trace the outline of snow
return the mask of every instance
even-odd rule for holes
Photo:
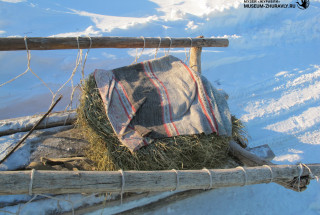
[[[12,206],[10,205],[6,206],[1,209],[9,212],[15,214],[19,210],[22,212],[19,214],[38,214],[40,215],[61,213],[70,211],[74,208],[80,207],[81,205],[85,205],[89,206],[99,202],[103,201],[104,197],[97,195],[98,196],[92,195],[88,196],[84,194],[74,194],[70,195],[58,195],[54,196],[44,195],[40,195],[27,204],[16,205]],[[5,199],[0,198],[1,203],[10,200],[20,201],[24,204],[34,198],[26,195],[15,195],[13,200],[4,195]]]
[[[202,214],[226,214],[235,215],[242,214],[240,215],[260,214],[264,215],[275,214],[302,214],[306,215],[315,214],[319,214],[320,210],[320,196],[319,192],[314,192],[310,189],[303,192],[305,193],[298,193],[287,190],[274,184],[253,185],[247,187],[225,188],[209,191],[192,198],[168,205],[166,207],[156,211],[148,212],[144,214]],[[312,182],[310,186],[314,189],[320,189],[319,183]],[[286,198],[282,198],[285,194]],[[308,199],[304,198],[308,195]],[[283,194],[280,197],[279,194]]]
[[[18,169],[27,165],[29,161],[31,150],[30,141],[26,142],[10,156],[8,160],[7,160],[2,164],[0,166],[0,170],[5,171]],[[3,159],[11,150],[17,143],[25,134],[26,133],[19,133],[17,134],[12,134],[14,135],[0,137],[0,151],[1,151],[0,155],[0,159]],[[34,135],[34,141],[38,140]]]
[[[165,192],[148,197],[137,200],[132,201],[125,203],[121,205],[114,206],[107,209],[102,209],[86,214],[89,215],[101,214],[108,215],[115,214],[141,206],[155,202],[170,196],[176,193],[178,193],[181,191],[173,191],[171,192]]]
[[[251,137],[249,146],[253,147],[268,144],[277,156],[272,161],[279,164],[312,163],[319,163],[320,143],[320,60],[319,56],[320,44],[320,0],[310,0],[310,6],[305,11],[297,8],[287,9],[253,9],[243,8],[243,1],[237,0],[172,0],[110,1],[96,0],[88,4],[74,0],[68,1],[0,0],[0,37],[18,36],[99,36],[192,37],[199,36],[228,38],[230,42],[229,48],[203,48],[202,67],[203,73],[216,87],[224,89],[229,95],[229,105],[232,113],[243,120]],[[313,180],[307,190],[301,193],[297,193],[274,184],[219,189],[207,192],[175,203],[145,214],[307,214],[313,215],[320,214],[320,184]],[[0,119],[31,115],[46,111],[51,101],[50,93],[32,74],[27,74],[16,81],[0,88]],[[69,76],[75,65],[77,50],[63,51],[31,51],[31,67],[53,90],[57,90]],[[131,64],[136,56],[136,50],[96,49],[90,51],[85,71],[86,76],[97,68],[110,69]],[[26,51],[20,52],[0,52],[0,79],[2,83],[26,70]],[[67,95],[55,110],[63,110],[69,102],[70,84],[62,93]],[[154,49],[145,49],[139,61],[152,58],[155,53]],[[171,49],[170,53],[184,60],[186,52],[182,49]],[[21,164],[30,155],[21,153],[16,158]],[[281,3],[295,4],[295,1],[281,0]],[[78,83],[81,75],[77,72],[74,82]],[[164,50],[160,49],[157,56],[164,56]],[[1,142],[14,143],[13,138]],[[25,152],[31,149],[24,145]],[[34,203],[39,206],[44,204]]]
[[[60,126],[56,127],[34,131],[16,150],[13,154],[8,157],[0,166],[0,171],[6,171],[15,170],[19,169],[24,168],[29,164],[31,160],[35,160],[36,155],[40,158],[39,154],[42,154],[43,157],[54,157],[56,158],[67,154],[68,156],[68,145],[66,144],[62,146],[54,141],[50,141],[46,135],[52,134],[69,129],[70,129],[70,126]],[[28,132],[20,132],[9,135],[0,137],[0,159],[2,160],[11,150]],[[84,146],[79,140],[78,143],[75,147],[74,143],[71,151],[78,146]],[[54,146],[55,147],[59,147],[60,150],[55,150]],[[48,150],[49,147],[52,150]],[[67,151],[65,154],[63,151]],[[56,151],[58,151],[58,155]],[[39,162],[39,158],[37,161]]]

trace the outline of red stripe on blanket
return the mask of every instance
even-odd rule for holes
[[[165,124],[164,115],[164,109],[163,102],[161,96],[161,92],[157,85],[156,85],[152,79],[147,73],[145,67],[143,63],[141,63],[143,68],[144,72],[151,82],[156,88],[158,92],[161,102],[162,114],[162,119],[164,126],[166,132],[168,137],[171,137],[172,135],[166,123]]]
[[[146,140],[144,138],[143,141],[144,146],[147,146],[148,144]]]
[[[212,131],[212,132],[216,132],[216,129],[215,129],[213,124],[211,120],[207,111],[206,110],[202,100],[201,99],[200,94],[197,86],[198,99],[201,105],[202,109],[203,110],[207,120],[209,123],[210,127]],[[187,66],[182,62],[181,62],[185,67],[188,71],[196,85],[197,85],[196,81],[193,75],[188,66]]]
[[[124,110],[129,120],[131,120],[131,118],[126,108],[125,107],[125,106],[122,100],[119,92],[116,88],[116,86],[114,89],[118,95],[119,99]]]
[[[131,103],[128,96],[127,92],[126,92],[124,87],[120,81],[118,81],[115,77],[114,79],[116,82],[117,84],[118,82],[122,89],[122,92],[124,92],[124,94],[127,99],[127,100],[131,107],[134,112],[136,112],[136,110],[132,104]]]
[[[170,121],[175,129],[177,135],[180,135],[178,130],[176,126],[173,121],[172,116],[171,103],[170,101],[168,92],[162,81],[160,81],[154,73],[150,62],[148,62],[148,64],[150,68],[151,72],[153,75],[158,81],[162,86],[164,88],[168,101],[169,105],[169,109]]]

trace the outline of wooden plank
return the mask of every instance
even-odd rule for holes
[[[210,176],[206,170],[180,170],[177,178],[177,173],[173,171],[124,171],[124,182],[122,180],[122,174],[118,171],[92,172],[94,171],[34,171],[32,176],[32,171],[4,171],[0,172],[0,195],[21,194],[25,194],[29,193],[30,183],[32,186],[32,193],[35,194],[49,193],[53,194],[76,193],[126,192],[163,191],[197,189],[207,189],[212,181],[212,188],[239,186],[254,184],[267,183],[271,181],[286,180],[291,180],[296,177],[309,176],[311,171],[314,176],[320,176],[320,164],[309,164],[308,168],[297,165],[277,165],[271,166],[272,174],[269,167],[250,167],[243,169],[239,168],[227,169],[214,169],[210,170]],[[122,190],[123,182],[125,185]]]
[[[230,154],[235,157],[246,166],[255,166],[270,165],[274,165],[270,161],[263,159],[250,152],[243,148],[237,143],[235,141],[231,141],[229,142],[230,150]]]
[[[35,115],[31,116],[28,116],[10,119],[0,120],[0,136],[10,135],[18,132],[22,132],[29,131],[34,126],[35,122],[39,120],[43,116],[41,115]],[[37,129],[42,129],[56,127],[61,126],[70,125],[75,122],[77,117],[75,109],[70,111],[56,112],[52,113],[42,122],[37,126]]]
[[[91,48],[143,48],[145,45],[145,48],[158,48],[159,46],[160,38],[156,38],[146,37],[144,39],[141,37],[91,37]],[[77,37],[29,37],[31,38],[26,38],[29,51],[30,50],[45,50],[68,49],[78,49]],[[229,43],[228,39],[220,38],[192,38],[192,47],[227,47]],[[24,38],[6,38],[0,37],[0,51],[22,50],[26,50],[25,42]],[[167,37],[165,38],[161,38],[160,48],[167,48],[190,47],[190,38],[171,38]],[[79,45],[81,49],[88,49],[90,46],[90,37],[78,37]]]
[[[195,71],[201,74],[201,57],[202,47],[193,47],[191,48],[190,53],[189,67]],[[203,36],[199,36],[196,38],[204,38]],[[193,38],[192,40],[192,46],[193,46]],[[190,40],[190,44],[191,46],[191,42]]]

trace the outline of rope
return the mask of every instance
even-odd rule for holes
[[[302,165],[306,167],[309,171],[310,175],[308,176],[312,179],[316,179],[318,183],[319,181],[319,177],[314,175],[311,170],[307,165],[302,163]]]
[[[124,172],[121,168],[119,171],[121,175],[122,179],[121,186],[121,205],[123,201],[123,196],[125,185],[125,181]]]
[[[156,59],[158,51],[161,45],[161,37],[157,37],[159,38],[159,45],[156,49],[155,56],[154,58]]]
[[[73,215],[75,214],[74,207],[74,202],[70,199],[70,195],[68,193],[68,198],[69,200],[59,198],[43,194],[37,196],[40,196],[45,197],[50,199],[57,200],[59,203],[59,201],[63,201],[67,202],[71,204],[72,214]],[[86,198],[83,198],[80,200],[84,199]]]
[[[47,121],[48,123],[50,113],[49,113],[46,118],[45,121],[44,129],[48,128],[47,127]]]
[[[104,210],[106,206],[106,203],[108,199],[108,197],[107,199],[108,195],[106,192],[105,197],[103,203],[103,207],[101,211],[100,215],[103,215]]]
[[[26,206],[37,198],[37,197],[43,197],[49,199],[56,200],[57,202],[57,208],[61,210],[61,207],[60,202],[66,202],[70,204],[71,206],[71,210],[73,215],[75,214],[75,205],[77,205],[79,203],[85,204],[84,200],[90,198],[94,197],[99,194],[98,193],[94,193],[87,196],[83,197],[78,200],[73,200],[70,198],[70,194],[67,194],[68,199],[62,198],[57,198],[59,197],[43,194],[37,194],[32,197],[32,198],[22,205],[20,203],[16,212],[12,212],[0,209],[0,212],[2,212],[10,214],[14,214],[19,215]],[[38,199],[42,201],[42,198]],[[62,197],[64,196],[66,195],[62,195]],[[105,205],[104,206],[105,208]],[[79,209],[79,206],[78,207]]]
[[[17,212],[15,213],[19,215],[22,209],[25,207],[35,199],[39,196],[38,195],[34,195],[30,200],[21,207],[19,205],[19,208]]]
[[[37,170],[33,169],[32,169],[30,178],[29,191],[29,195],[32,195],[32,191],[34,178],[35,172]]]
[[[73,70],[71,75],[67,81],[59,88],[54,96],[55,97],[61,89],[62,90],[66,85],[66,84],[70,82],[71,80],[72,90],[72,91],[69,105],[66,107],[66,111],[70,105],[71,108],[72,106],[72,102],[75,89],[73,85],[73,78],[76,72],[78,67],[82,61],[82,50],[80,49],[79,38],[80,37],[76,37],[78,47],[78,51],[76,59],[76,64],[74,69]]]
[[[85,58],[83,62],[81,73],[82,75],[83,80],[84,78],[84,70],[87,59],[88,54],[92,46],[92,40],[90,36],[88,36],[89,40],[90,40],[90,44],[88,49],[87,50],[86,55],[85,53]]]
[[[178,189],[179,187],[179,183],[180,185],[179,180],[179,172],[177,170],[173,169],[171,170],[174,171],[176,174],[176,186],[175,190],[172,191],[174,191]]]
[[[299,171],[298,182],[298,192],[300,192],[300,189],[301,177],[303,173],[303,167],[301,163],[298,165],[300,172]]]
[[[211,171],[206,168],[204,168],[202,169],[208,173],[210,182],[209,183],[209,187],[206,189],[212,189],[213,184]]]
[[[52,95],[53,97],[54,95],[54,94],[51,88],[33,71],[30,66],[31,57],[30,50],[28,48],[27,40],[27,36],[25,36],[24,39],[26,49],[27,53],[27,68],[24,72],[17,76],[6,82],[1,84],[0,87],[1,87],[14,81],[20,77],[24,75],[29,71],[35,76],[42,82],[44,86],[48,88]]]
[[[7,213],[7,214],[11,214],[15,215],[19,213],[18,212],[16,213],[11,212],[3,210],[0,209],[0,212]]]
[[[84,79],[84,71],[87,59],[89,52],[92,47],[92,40],[90,36],[88,36],[89,40],[90,40],[90,44],[85,56],[84,61],[82,61],[83,55],[79,42],[79,37],[77,37],[78,51],[75,68],[73,69],[72,73],[67,81],[58,89],[55,94],[52,89],[32,70],[31,65],[31,53],[28,48],[28,44],[27,37],[24,37],[24,40],[27,53],[27,68],[24,72],[17,76],[4,83],[0,84],[0,88],[1,87],[14,81],[22,76],[26,74],[30,71],[37,79],[41,81],[44,86],[48,88],[52,95],[52,103],[57,95],[59,91],[61,91],[71,80],[72,87],[73,89],[71,97],[71,106],[72,104],[72,100],[75,88],[73,85],[73,78],[78,68],[78,66],[82,64],[81,74]],[[30,181],[28,189],[28,194],[33,197],[27,202],[22,205],[20,204],[16,212],[15,213],[7,212],[9,211],[0,210],[0,212],[4,212],[12,214],[20,214],[23,208],[24,208],[30,203],[36,199],[37,197],[42,196],[50,199],[57,200],[57,208],[61,207],[59,202],[64,201],[70,203],[72,208],[72,214],[75,214],[74,204],[83,200],[83,198],[77,201],[62,199],[46,195],[33,194],[33,188],[36,169],[32,169],[30,175]],[[125,183],[123,175],[122,188],[122,192],[123,194],[124,188]],[[44,123],[46,129],[49,118],[47,118]],[[66,124],[70,116],[69,112],[64,124]],[[90,196],[96,195],[95,193]],[[121,201],[122,199],[122,194],[121,195]],[[89,196],[84,198],[89,198]]]
[[[269,183],[273,182],[273,173],[272,168],[268,165],[263,165],[263,166],[268,168],[270,170],[271,178]]]
[[[242,166],[239,166],[235,168],[240,169],[244,172],[244,184],[242,186],[248,185],[247,184],[247,174],[245,170]]]
[[[143,48],[140,53],[138,57],[137,53],[138,47],[136,50],[136,56],[134,62],[132,64],[138,63],[137,62],[138,60],[141,56],[144,50],[146,45],[145,39],[142,35],[141,37],[143,40],[144,44]]]
[[[171,37],[165,37],[168,38],[170,41],[170,45],[168,50],[166,54],[165,52],[165,56],[168,56],[172,45],[172,41]]]
[[[72,105],[74,96],[74,93],[77,87],[74,87],[73,78],[72,76],[71,81],[71,86],[72,90],[70,98],[70,102],[66,109],[67,109],[69,105],[70,109],[72,109]],[[80,48],[79,37],[75,38],[77,39],[77,43],[79,52],[79,63],[78,65],[82,64],[83,52],[82,48],[81,50]],[[75,74],[77,69],[76,67],[75,72],[74,74]],[[79,66],[75,66],[77,67]]]
[[[69,118],[70,114],[70,112],[68,112],[68,114],[64,122],[63,126],[65,126]]]
[[[81,198],[77,200],[75,199],[71,199],[69,193],[68,195],[68,199],[62,198],[57,198],[59,197],[43,194],[35,194],[34,196],[32,193],[33,186],[35,174],[36,170],[32,169],[34,170],[31,170],[30,178],[29,191],[29,195],[33,195],[26,203],[18,205],[17,206],[18,208],[16,212],[11,212],[4,210],[0,210],[0,212],[2,212],[10,214],[19,214],[23,213],[23,209],[30,203],[36,199],[37,197],[44,197],[50,199],[56,200],[57,202],[57,208],[61,208],[60,203],[61,202],[66,202],[70,204],[71,206],[72,207],[68,210],[72,210],[72,214],[75,214],[75,210],[78,204],[79,203],[84,202],[84,200],[92,197],[97,195],[97,193],[91,194],[87,196]],[[296,167],[299,168],[299,174],[298,179],[302,176],[304,171],[304,167],[308,169],[309,173],[309,177],[318,179],[318,177],[313,174],[311,170],[306,164],[301,163]],[[122,203],[122,194],[124,193],[125,185],[125,179],[124,172],[123,170],[119,170],[122,179],[121,186],[121,205]],[[210,181],[210,185],[207,189],[211,188],[213,187],[212,172],[209,170],[205,168],[201,169],[208,173]],[[174,169],[172,169],[176,174],[176,188],[175,190],[179,189],[180,186],[179,181],[179,171]],[[245,184],[247,184],[247,174],[244,168],[240,166],[236,168],[243,170],[242,171],[244,172],[245,176]],[[272,168],[268,165],[262,165],[265,167],[269,169],[271,174],[271,179],[273,179],[273,173]],[[38,199],[42,201],[42,198]],[[299,186],[297,187],[300,187],[300,183]],[[106,202],[106,197],[105,200]]]
[[[0,86],[1,87],[14,81],[28,72],[28,68],[26,71],[15,77],[6,82],[2,83]]]
[[[30,50],[28,48],[27,40],[27,36],[25,36],[24,38],[27,54],[28,61],[27,65],[28,67],[27,71],[28,70],[40,80],[43,84],[45,86],[48,88],[52,95],[53,97],[54,95],[54,94],[50,87],[34,72],[33,71],[30,66],[30,62],[31,58]],[[52,100],[54,100],[53,98]]]
[[[185,64],[188,60],[188,57],[190,59],[191,54],[191,50],[193,42],[191,37],[188,37],[188,40],[189,38],[191,43],[190,44],[189,53],[189,57],[187,53],[186,48],[184,48],[185,50],[186,59],[185,60]]]

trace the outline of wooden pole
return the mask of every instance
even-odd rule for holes
[[[91,48],[159,48],[160,38],[140,37],[78,37],[79,45],[81,49],[86,49],[90,48],[90,38],[91,40]],[[26,39],[29,50],[44,50],[67,49],[78,49],[77,37],[31,37]],[[192,38],[192,47],[227,47],[229,43],[228,39],[218,38]],[[25,42],[24,38],[0,38],[0,51],[22,50],[26,50]],[[160,48],[167,48],[190,47],[190,38],[171,38],[167,37],[165,38],[161,38]]]
[[[190,54],[189,67],[195,71],[201,74],[201,57],[202,47],[199,46],[195,47],[193,45],[193,40],[194,40],[193,38],[191,42],[190,40],[190,45],[192,45],[192,49],[191,47]],[[204,36],[199,36],[196,38],[204,38]],[[192,44],[191,43],[192,41]]]
[[[49,109],[41,118],[31,129],[26,135],[24,135],[22,139],[9,151],[4,158],[0,160],[0,164],[1,164],[17,149],[32,133],[37,127],[49,114],[57,104],[62,98],[62,95],[60,95],[58,99],[53,103]]]
[[[32,116],[28,116],[11,119],[0,120],[0,137],[2,136],[9,135],[20,132],[25,132],[31,130],[34,125],[34,122],[40,120],[42,116],[43,115],[34,115]],[[69,125],[73,124],[76,120],[77,119],[77,115],[75,110],[71,110],[69,111],[55,112],[50,114],[47,118],[38,125],[36,129],[42,129],[55,127]]]
[[[239,168],[227,169],[211,169],[209,175],[208,170],[182,170],[177,173],[174,171],[126,171],[123,173],[125,181],[122,181],[122,174],[118,171],[95,172],[87,171],[34,171],[33,177],[31,171],[0,171],[0,195],[21,194],[26,194],[32,192],[32,194],[38,194],[49,193],[54,194],[79,193],[127,192],[160,191],[199,189],[226,187],[247,185],[263,183],[280,180],[291,180],[295,177],[304,176],[309,176],[311,171],[314,176],[320,176],[320,164],[309,164],[307,168],[303,166],[295,165],[278,165],[267,167],[250,167],[243,169]],[[125,185],[122,191],[122,184],[126,184]],[[212,181],[212,187],[209,186]]]

